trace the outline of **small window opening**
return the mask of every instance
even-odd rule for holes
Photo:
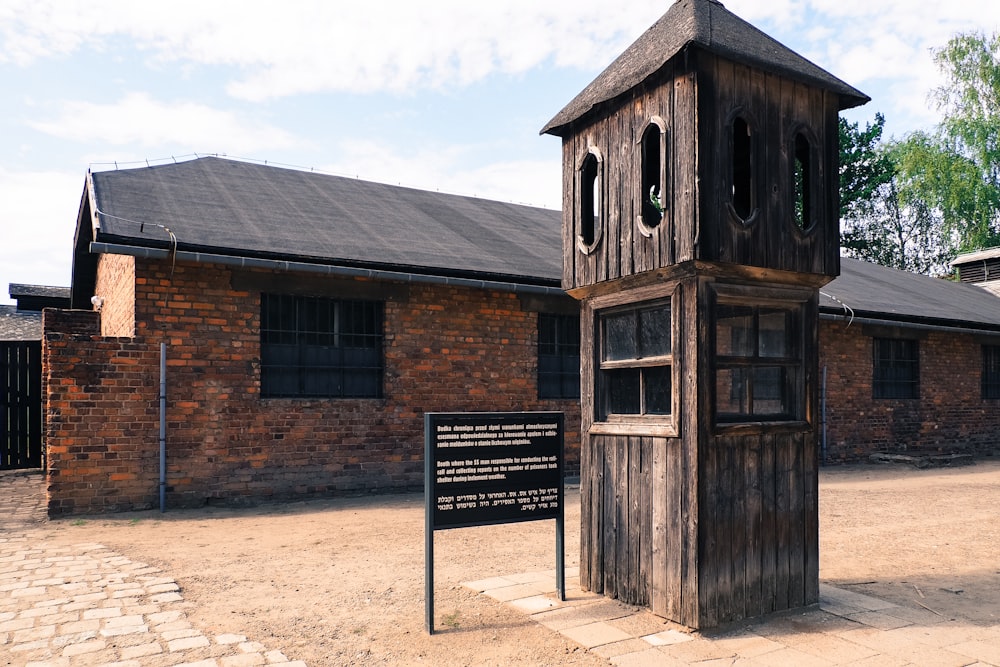
[[[663,189],[665,166],[665,160],[661,150],[661,145],[663,132],[657,124],[651,123],[644,132],[641,143],[642,161],[641,187],[640,198],[642,203],[641,212],[643,223],[648,227],[656,227],[662,219],[666,205],[666,194]]]
[[[797,226],[804,231],[808,229],[813,225],[812,206],[812,168],[811,145],[807,138],[801,133],[795,135],[794,148],[793,188],[794,196],[794,218]]]
[[[600,197],[599,162],[595,155],[591,153],[584,160],[581,170],[581,198],[580,221],[580,235],[582,243],[588,247],[594,244],[599,223]]]
[[[745,220],[749,219],[753,211],[753,200],[752,145],[751,128],[745,119],[737,116],[733,121],[732,127],[733,139],[732,166],[732,202],[734,210],[741,219]]]

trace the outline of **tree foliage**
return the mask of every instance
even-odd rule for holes
[[[841,190],[842,246],[847,254],[890,266],[927,273],[947,272],[948,262],[955,254],[1000,245],[1000,34],[965,33],[957,35],[933,55],[944,77],[944,84],[931,94],[943,119],[932,131],[916,131],[899,140],[882,141],[884,118],[880,115],[863,129],[841,120]]]
[[[847,255],[894,268],[928,274],[945,272],[950,253],[941,236],[940,215],[914,192],[898,165],[906,153],[899,142],[882,142],[885,118],[877,113],[874,120],[863,128],[840,118],[840,214],[842,222],[841,245]]]
[[[946,81],[932,96],[942,114],[942,120],[933,133],[914,132],[899,145],[897,166],[909,199],[922,201],[940,214],[943,237],[949,240],[955,251],[963,252],[1000,244],[1000,35],[986,36],[979,32],[956,35],[942,48],[934,52],[935,60]]]

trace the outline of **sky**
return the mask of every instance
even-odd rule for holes
[[[552,208],[560,207],[560,140],[538,130],[671,6],[673,0],[506,0],[488,3],[465,0],[346,2],[339,0],[174,0],[170,3],[123,0],[0,0],[0,303],[9,303],[8,283],[70,285],[74,229],[87,171],[140,167],[205,155],[219,155],[419,188]],[[850,121],[871,122],[876,112],[885,114],[887,135],[897,137],[936,125],[938,117],[928,95],[941,82],[930,53],[958,32],[1000,30],[1000,3],[968,0],[724,0],[726,8],[871,97],[872,102],[845,115]]]

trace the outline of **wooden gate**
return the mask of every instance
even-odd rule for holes
[[[42,403],[41,380],[41,341],[0,341],[0,470],[28,468],[38,468],[42,466]]]

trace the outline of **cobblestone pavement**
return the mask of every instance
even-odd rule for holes
[[[174,579],[157,568],[130,560],[98,544],[57,545],[50,540],[46,525],[42,476],[38,471],[4,471],[0,473],[0,664],[30,667],[67,667],[90,666],[117,667],[240,667],[257,665],[306,666],[239,634],[207,635],[186,620],[188,605]]]

